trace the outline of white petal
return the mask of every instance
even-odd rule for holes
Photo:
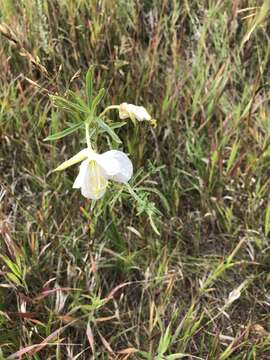
[[[124,120],[125,119],[129,118],[130,116],[129,108],[127,103],[122,103],[121,105],[120,103],[119,110],[119,115],[120,119]]]
[[[56,171],[61,171],[79,162],[80,162],[85,159],[89,156],[89,149],[87,148],[85,148],[71,158],[64,162],[55,169],[53,170]]]
[[[89,163],[89,162],[88,158],[81,163],[81,164],[79,168],[79,173],[75,180],[74,185],[73,183],[73,188],[79,189],[80,188],[81,188],[84,182],[84,180],[87,176],[88,167]]]
[[[150,115],[147,111],[143,106],[138,106],[131,104],[126,103],[122,103],[119,107],[119,117],[122,119],[126,119],[126,118],[134,116],[138,121],[142,121],[146,120],[149,121],[152,119]]]
[[[143,106],[134,106],[134,109],[133,109],[135,117],[136,117],[138,121],[142,121],[146,120],[149,121],[151,120],[151,116],[150,115]]]
[[[103,172],[99,165],[98,165],[96,161],[87,159],[87,160],[83,161],[80,167],[79,175],[77,177],[74,183],[73,188],[81,188],[81,192],[83,196],[87,198],[96,200],[100,198],[104,195],[108,182],[106,178],[103,176]]]
[[[114,150],[110,150],[98,156],[96,160],[99,165],[103,170],[104,176],[108,179],[110,179],[121,183],[125,183],[129,181],[133,174],[133,167],[132,163],[126,154],[121,151]]]

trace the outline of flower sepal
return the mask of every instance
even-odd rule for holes
[[[65,161],[52,171],[54,172],[58,171],[62,171],[73,165],[86,159],[89,155],[89,149],[88,148],[81,150],[81,151],[69,159]]]

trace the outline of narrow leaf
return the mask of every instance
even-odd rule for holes
[[[108,133],[113,140],[118,143],[122,143],[122,142],[115,132],[112,129],[112,128],[103,121],[100,119],[98,119],[98,124],[102,130],[103,130]]]
[[[2,255],[0,255],[0,259],[1,257],[2,259],[13,273],[19,278],[21,278],[21,271],[17,264],[16,264],[12,261],[6,256]]]
[[[120,122],[114,122],[110,123],[111,130],[112,129],[117,129],[122,127],[128,123],[126,121],[122,121]]]
[[[169,326],[168,326],[165,332],[162,336],[159,343],[158,349],[158,353],[159,355],[163,355],[167,350],[170,344],[171,339],[170,328]]]
[[[64,137],[78,130],[78,129],[83,127],[84,123],[82,122],[78,124],[73,124],[71,127],[67,128],[64,130],[51,135],[44,139],[44,141],[53,141]]]
[[[265,221],[264,232],[266,237],[267,237],[270,231],[270,202],[269,202],[267,207],[265,217]]]
[[[92,99],[93,93],[93,82],[94,68],[92,67],[90,67],[87,72],[86,77],[86,90],[87,100],[89,108],[91,108]]]
[[[89,110],[86,103],[83,101],[77,93],[71,90],[68,90],[67,93],[74,101],[79,106],[85,110],[85,112],[89,112]]]
[[[89,323],[87,325],[86,335],[87,334],[88,341],[90,345],[91,349],[93,353],[95,352],[94,345],[94,339],[93,335],[92,330]]]
[[[101,101],[105,94],[105,89],[103,88],[101,89],[100,89],[97,95],[93,100],[93,101],[91,105],[91,110],[92,114],[94,114],[96,110],[96,108]]]
[[[176,353],[174,354],[168,355],[166,358],[166,360],[176,360],[180,359],[187,358],[191,356],[190,354]],[[194,357],[194,359],[200,359],[196,357],[196,358]]]
[[[227,163],[227,167],[226,172],[228,173],[233,166],[235,162],[235,161],[238,151],[240,143],[241,142],[234,142],[233,146],[232,146],[230,155]]]
[[[100,338],[102,343],[106,349],[110,354],[114,354],[114,352],[111,347],[107,340],[99,333]]]
[[[59,96],[52,95],[50,96],[53,101],[54,104],[68,111],[78,113],[78,112],[89,113],[89,110],[86,108],[76,103],[70,101],[64,98]]]

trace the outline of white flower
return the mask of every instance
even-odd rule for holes
[[[143,120],[150,121],[152,118],[145,108],[142,106],[138,106],[131,104],[125,103],[123,103],[119,105],[119,115],[120,119],[125,119],[134,117],[135,118],[139,121],[145,121]]]
[[[131,104],[125,102],[119,105],[113,105],[109,106],[102,112],[101,116],[105,114],[108,111],[112,109],[116,109],[119,111],[119,115],[120,119],[124,120],[125,119],[130,118],[133,122],[135,125],[135,120],[142,121],[149,121],[152,126],[155,127],[157,126],[157,120],[152,118],[151,116],[143,106],[139,106]]]
[[[55,171],[61,171],[74,164],[82,161],[80,166],[79,173],[73,185],[73,188],[81,189],[82,195],[87,198],[96,200],[100,198],[104,195],[106,188],[108,184],[108,180],[112,180],[121,183],[127,183],[133,175],[133,167],[132,163],[126,154],[117,150],[111,150],[101,154],[99,154],[88,148],[82,150],[77,154],[56,168]]]

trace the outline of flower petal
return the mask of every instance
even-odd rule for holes
[[[149,121],[151,120],[151,116],[150,115],[147,111],[143,106],[134,106],[133,110],[134,114],[138,121],[142,121],[146,120]]]
[[[88,158],[81,163],[81,164],[79,168],[79,174],[77,176],[73,185],[73,188],[78,189],[80,189],[82,187],[86,177],[87,177],[87,174],[89,162]]]
[[[123,119],[135,117],[138,121],[142,121],[147,120],[145,121],[150,121],[152,118],[145,108],[142,106],[138,106],[131,104],[126,103],[122,103],[119,107],[119,116],[122,120]]]
[[[108,179],[114,180],[114,181],[122,183],[127,183],[133,175],[133,167],[132,163],[126,154],[121,151],[115,150],[111,150],[99,155],[96,159],[98,165],[102,168],[104,176]]]
[[[87,159],[83,161],[80,167],[79,173],[73,185],[73,188],[81,188],[81,192],[83,196],[87,198],[96,200],[101,198],[104,194],[108,183],[107,179],[103,176],[103,172],[99,165],[98,165],[96,161]]]
[[[60,171],[64,170],[69,167],[79,162],[80,162],[85,159],[89,156],[89,149],[87,148],[85,148],[71,158],[64,162],[55,169],[52,171]]]
[[[130,116],[130,112],[128,106],[128,104],[126,103],[122,103],[121,105],[120,103],[119,110],[119,115],[120,119],[124,120],[125,119],[129,118]]]

